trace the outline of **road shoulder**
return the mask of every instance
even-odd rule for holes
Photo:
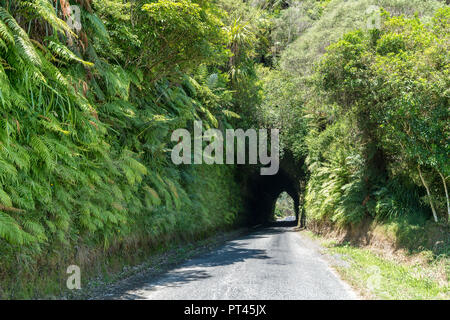
[[[129,289],[136,287],[157,277],[191,259],[220,247],[228,241],[247,234],[251,231],[245,228],[235,230],[226,232],[221,232],[211,237],[197,241],[177,245],[163,252],[150,255],[146,261],[137,265],[130,265],[124,266],[120,272],[114,273],[103,274],[89,281],[81,290],[73,291],[59,299],[92,300],[107,300],[120,298],[121,294]]]
[[[341,258],[339,255],[334,255],[329,252],[320,239],[312,234],[311,232],[304,229],[300,229],[296,228],[297,234],[302,240],[303,242],[307,243],[309,247],[316,251],[327,266],[329,271],[337,278],[342,285],[349,293],[349,295],[353,295],[356,300],[363,300],[368,298],[362,294],[358,287],[354,286],[345,279],[338,270],[339,266],[345,268],[349,267],[349,263]]]
[[[443,260],[439,264],[414,261],[410,259],[384,255],[369,247],[352,245],[349,243],[337,241],[331,237],[319,236],[309,231],[301,231],[302,236],[318,244],[323,255],[329,262],[332,269],[356,291],[362,299],[400,300],[405,299],[416,299],[420,300],[435,299],[449,300],[450,296],[450,290],[448,279],[442,269],[448,269]]]

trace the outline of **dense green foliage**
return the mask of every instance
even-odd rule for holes
[[[323,131],[318,130],[314,137],[329,136],[328,130],[341,139],[334,154],[322,157],[329,160],[312,177],[319,180],[315,186],[311,185],[309,200],[316,212],[334,212],[333,219],[357,219],[366,213],[382,218],[405,214],[409,211],[416,211],[420,206],[418,194],[412,185],[422,185],[430,191],[428,199],[435,221],[446,219],[448,214],[445,196],[445,179],[450,173],[448,160],[449,150],[448,138],[449,100],[449,40],[450,12],[449,8],[439,10],[430,25],[425,25],[417,18],[391,17],[386,13],[382,28],[366,32],[357,31],[346,34],[343,39],[330,46],[318,70],[317,87],[325,94],[316,102],[328,109],[328,114],[334,114],[335,120]],[[310,165],[321,159],[324,146],[312,141],[311,146],[318,149],[308,157]],[[316,193],[328,194],[327,204],[330,208],[315,207],[318,199]],[[333,146],[334,141],[324,142]]]
[[[234,224],[241,207],[239,186],[235,183],[233,168],[208,166],[177,167],[170,161],[170,134],[173,129],[192,126],[193,120],[200,119],[209,127],[230,126],[238,115],[227,108],[239,103],[231,91],[228,62],[233,41],[223,24],[227,14],[205,1],[136,1],[109,0],[105,1],[29,0],[23,1],[0,1],[0,105],[2,112],[0,131],[0,279],[9,279],[13,273],[26,273],[36,268],[36,263],[57,268],[62,260],[71,258],[82,248],[108,247],[133,240],[157,242],[167,236],[183,238],[195,237]],[[78,5],[81,10],[81,30],[72,30],[66,22],[70,5]],[[235,68],[241,68],[242,64],[236,61]]]
[[[282,39],[281,43],[286,49],[278,56],[279,64],[275,70],[260,68],[265,98],[260,108],[262,122],[282,128],[283,147],[289,149],[299,158],[306,158],[306,167],[309,177],[305,193],[305,210],[308,218],[330,220],[341,224],[356,223],[367,217],[383,220],[404,216],[434,216],[434,220],[447,221],[449,214],[447,189],[449,146],[448,120],[449,116],[449,8],[441,1],[378,1],[374,4],[385,9],[368,11],[372,1],[335,1],[324,2],[293,2],[290,8],[282,11],[275,29],[292,30],[298,34],[292,39]],[[379,25],[368,24],[375,18],[379,17]]]
[[[341,224],[357,223],[368,217],[384,220],[402,216],[448,221],[450,213],[447,183],[449,175],[449,58],[450,10],[443,0],[295,0],[289,1],[255,0],[251,1],[231,0],[0,0],[0,106],[2,115],[0,129],[0,281],[36,271],[41,267],[60,270],[76,262],[80,250],[105,250],[126,243],[158,242],[173,237],[184,239],[194,238],[236,224],[243,207],[242,189],[235,176],[244,176],[232,166],[175,166],[170,159],[170,133],[177,128],[192,128],[193,120],[202,120],[207,128],[260,127],[281,129],[281,153],[288,151],[303,162],[307,179],[299,182],[304,206],[308,219],[325,219]],[[70,28],[70,4],[80,7],[81,29]],[[381,8],[380,25],[368,28],[368,21],[377,17],[379,9],[367,11],[373,3]]]

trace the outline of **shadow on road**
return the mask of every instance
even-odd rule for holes
[[[169,272],[159,279],[155,279],[151,284],[141,282],[141,283],[134,282],[129,284],[128,287],[122,288],[126,293],[113,296],[109,297],[109,299],[119,299],[128,300],[145,299],[145,292],[153,291],[157,290],[161,287],[179,287],[189,282],[203,279],[210,278],[210,275],[204,270],[192,269],[190,270],[174,270]],[[136,288],[140,288],[137,291]]]
[[[216,250],[207,254],[188,261],[178,267],[159,276],[148,276],[142,275],[135,279],[128,280],[118,288],[115,294],[108,295],[105,299],[145,299],[145,292],[157,290],[162,287],[178,287],[190,282],[208,278],[212,276],[208,272],[208,268],[229,265],[244,261],[250,259],[270,259],[265,250],[246,248],[247,240],[258,238],[264,238],[277,233],[288,232],[292,231],[296,225],[296,221],[278,221],[266,226],[259,227],[253,232],[243,237],[233,240]]]
[[[296,227],[297,225],[297,221],[293,220],[294,221],[277,221],[269,223],[265,226],[270,227],[285,228],[289,228]]]

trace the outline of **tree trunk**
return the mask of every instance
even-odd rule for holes
[[[422,175],[421,169],[419,164],[418,169],[421,180],[423,184],[426,189],[429,200],[433,215],[435,222],[438,222],[438,220],[435,208],[431,197],[431,193],[428,186],[425,181]]]
[[[447,206],[448,218],[449,223],[450,221],[450,205],[448,191],[446,184],[446,180],[442,173],[438,170],[437,170],[442,179],[444,187],[446,198]]]

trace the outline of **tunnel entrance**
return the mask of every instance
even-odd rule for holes
[[[280,162],[280,168],[277,174],[273,175],[259,175],[259,169],[253,170],[246,178],[245,184],[247,220],[247,225],[253,225],[264,224],[275,220],[275,210],[277,200],[281,194],[285,192],[292,198],[293,204],[293,212],[296,220],[299,226],[304,227],[305,221],[304,210],[300,210],[300,201],[305,179],[303,167],[303,160],[299,161],[295,161],[293,157],[289,154],[285,154]]]

